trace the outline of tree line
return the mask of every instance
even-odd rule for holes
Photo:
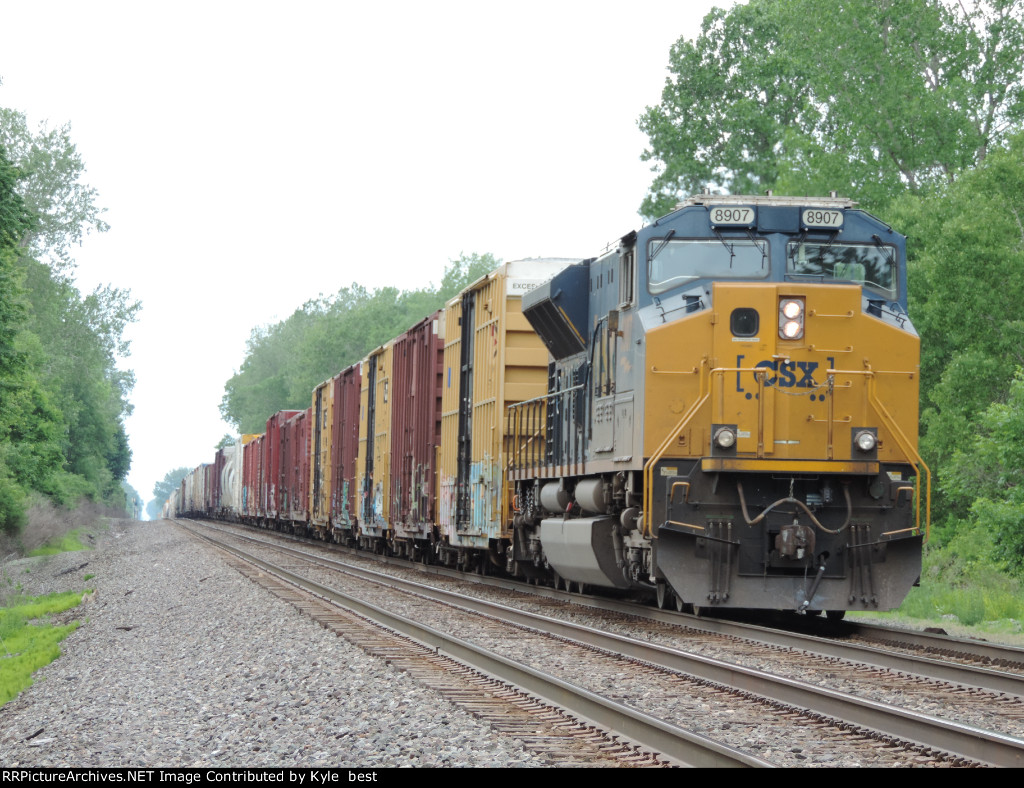
[[[88,233],[108,230],[96,192],[84,182],[85,164],[71,139],[69,126],[31,128],[23,112],[0,107],[0,533],[15,534],[26,525],[26,513],[35,495],[68,507],[85,498],[123,509],[133,492],[124,482],[132,459],[123,419],[132,412],[128,398],[134,383],[133,373],[118,369],[117,360],[128,355],[129,347],[122,334],[141,309],[126,290],[106,285],[84,295],[75,287],[73,249]]]
[[[356,283],[342,288],[334,295],[310,300],[281,323],[254,328],[247,343],[246,356],[239,370],[227,381],[220,409],[225,420],[235,425],[241,433],[263,433],[269,416],[281,409],[307,409],[310,405],[312,392],[315,387],[366,356],[368,352],[393,338],[436,310],[474,280],[490,272],[501,263],[490,254],[474,253],[449,261],[439,286],[406,291],[391,286],[370,290]]]

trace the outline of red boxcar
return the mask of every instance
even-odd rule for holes
[[[356,463],[359,445],[359,432],[361,377],[361,364],[357,363],[345,370],[338,377],[338,391],[333,404],[333,429],[335,436],[331,449],[331,462],[336,471],[332,474],[331,497],[331,522],[337,528],[353,528],[357,522],[358,502]]]
[[[263,517],[273,520],[281,519],[285,514],[281,499],[283,484],[282,475],[286,466],[282,451],[283,430],[287,421],[301,412],[296,410],[284,410],[276,413],[268,419],[263,444],[263,464],[260,494],[260,506]]]
[[[222,483],[223,471],[226,464],[225,450],[222,448],[217,450],[215,456],[215,460],[211,469],[207,490],[210,504],[207,510],[210,515],[222,515],[224,507]]]
[[[310,420],[311,462],[311,522],[321,532],[330,532],[335,541],[342,541],[352,536],[351,532],[356,523],[358,502],[356,478],[356,461],[359,444],[359,413],[361,378],[360,364],[355,364],[314,389]]]
[[[263,453],[264,435],[261,435],[243,446],[243,493],[242,510],[245,518],[252,520],[261,516],[261,496],[263,473]]]
[[[204,515],[210,515],[214,514],[215,504],[214,492],[215,480],[219,480],[219,474],[215,472],[215,464],[207,464],[203,466],[203,498],[201,504],[202,511]]]
[[[310,409],[299,412],[284,423],[281,432],[281,478],[279,491],[280,519],[290,521],[297,527],[308,523],[308,507],[307,494],[309,471],[309,454],[308,431],[310,419]]]
[[[421,540],[430,538],[435,516],[437,449],[440,443],[444,340],[443,313],[438,312],[415,325],[395,340],[393,351],[394,402],[392,407],[390,480],[391,524],[398,540]]]

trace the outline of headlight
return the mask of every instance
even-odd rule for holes
[[[857,433],[854,439],[856,445],[859,451],[867,453],[873,451],[877,445],[877,437],[871,432],[865,430]]]
[[[714,438],[715,443],[722,449],[729,449],[736,443],[736,434],[731,428],[723,427],[716,432]]]
[[[803,299],[794,298],[785,298],[780,301],[779,308],[779,336],[784,339],[793,340],[802,338],[804,331],[804,322],[805,312]]]

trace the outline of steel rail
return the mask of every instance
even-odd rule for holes
[[[843,621],[843,627],[848,633],[877,639],[892,643],[905,643],[921,648],[939,651],[955,651],[991,661],[1024,664],[1024,648],[953,636],[913,630],[895,629],[881,625],[865,623],[854,620]]]
[[[906,673],[937,681],[958,684],[994,692],[1024,697],[1024,675],[981,666],[951,662],[933,657],[906,654],[860,643],[853,643],[804,632],[794,632],[747,623],[694,617],[681,622],[678,615],[668,614],[653,616],[647,611],[639,614],[660,621],[667,621],[714,633],[751,640]],[[959,652],[965,658],[980,657],[1024,662],[1024,653],[1018,653],[1014,660],[1012,647],[975,648],[975,642],[912,632],[905,638],[889,629],[877,628],[883,638],[897,646],[901,642],[938,651]],[[874,636],[875,630],[866,625],[844,623],[840,626],[829,624],[839,631],[852,633],[869,632]]]
[[[742,767],[772,768],[773,764],[605,698],[525,665],[507,659],[454,636],[434,629],[298,575],[189,528],[195,535],[283,580],[379,623],[434,649],[439,653],[465,663],[500,680],[512,683],[523,690],[586,721],[622,736],[633,742],[685,765],[703,768]],[[273,549],[296,552],[291,548],[269,545]],[[305,555],[306,560],[321,560],[314,556]]]
[[[464,573],[458,570],[432,565],[412,564],[406,560],[371,554],[338,545],[306,540],[273,531],[275,536],[318,546],[370,560],[424,573],[456,578],[472,577],[473,581],[488,586],[571,602],[578,605],[652,620],[660,623],[769,644],[915,674],[924,678],[960,684],[1024,697],[1024,674],[1007,672],[994,668],[948,662],[941,659],[903,654],[807,632],[727,619],[692,615],[657,609],[649,605],[601,597],[580,595],[543,586],[525,585],[520,581]],[[907,645],[939,653],[958,654],[964,658],[1024,665],[1024,648],[913,630],[898,629],[855,621],[827,622],[812,617],[794,620],[802,626],[820,622],[829,633],[869,637],[899,645]],[[234,534],[239,538],[255,539],[247,534]]]
[[[876,702],[707,657],[690,654],[659,645],[641,642],[581,625],[513,608],[391,576],[384,579],[372,572],[288,547],[269,545],[274,548],[297,555],[306,560],[333,564],[355,576],[379,582],[465,609],[491,616],[650,663],[774,700],[802,710],[807,709],[928,748],[938,749],[963,758],[1001,767],[1019,767],[1024,765],[1024,740]],[[766,637],[777,634],[770,630],[762,630]]]

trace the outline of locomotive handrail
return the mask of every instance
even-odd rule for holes
[[[931,481],[931,472],[924,460],[906,437],[877,395],[874,384],[876,379],[872,375],[869,379],[869,400],[886,423],[903,449],[904,453],[923,469],[926,483],[925,526],[925,542],[930,538]],[[915,485],[917,493],[916,498],[916,530],[921,533],[920,520],[921,498],[919,485]]]
[[[507,405],[506,411],[506,437],[509,443],[506,453],[508,459],[504,469],[502,485],[504,489],[513,474],[524,472],[536,472],[542,467],[552,467],[552,463],[546,460],[543,453],[547,438],[547,414],[553,404],[569,395],[587,388],[587,383],[582,383]],[[583,462],[583,442],[581,437],[572,443],[568,458],[564,458],[566,467],[578,472]],[[508,498],[507,492],[502,492],[503,499],[507,504]]]
[[[830,369],[826,371],[830,378],[836,374],[865,376],[868,383],[867,387],[868,401],[893,435],[910,464],[919,466],[919,474],[923,471],[925,482],[925,542],[930,538],[931,480],[930,469],[883,404],[876,391],[878,373],[869,368],[865,370],[844,370]],[[920,485],[915,485],[915,531],[921,533],[921,496]]]
[[[668,433],[663,441],[644,465],[643,473],[644,495],[643,534],[655,539],[656,535],[651,525],[651,519],[653,515],[653,486],[652,479],[654,466],[666,452],[671,444],[674,436],[678,434],[710,398],[712,393],[710,384],[707,392],[699,398],[682,417],[675,427]],[[701,360],[702,373],[708,362],[706,357]],[[701,390],[704,390],[704,374],[701,374]]]
[[[553,392],[549,392],[530,399],[522,400],[508,405],[509,410],[517,409],[521,406],[533,404],[540,402],[545,402],[552,398],[586,388],[586,384],[578,384]]]
[[[735,372],[739,373],[748,372],[752,373],[758,385],[757,453],[757,457],[763,460],[765,452],[764,444],[765,406],[765,381],[767,370],[757,367],[716,367],[710,371],[710,376],[716,375],[720,378],[724,378],[725,373]],[[724,402],[725,388],[724,382],[719,391],[718,409],[720,417],[724,410]]]
[[[534,469],[541,463],[534,459],[533,444],[539,438],[543,437],[544,431],[544,412],[535,406],[545,404],[534,399],[530,404],[530,413],[524,413],[519,410],[518,405],[527,403],[518,403],[508,407],[508,435],[511,445],[508,454],[508,461],[505,471],[505,479],[516,470],[527,470]],[[529,419],[531,425],[521,429],[522,424],[532,415],[536,415],[536,419]],[[528,432],[535,421],[535,428],[532,434]],[[530,450],[524,461],[523,456]]]

